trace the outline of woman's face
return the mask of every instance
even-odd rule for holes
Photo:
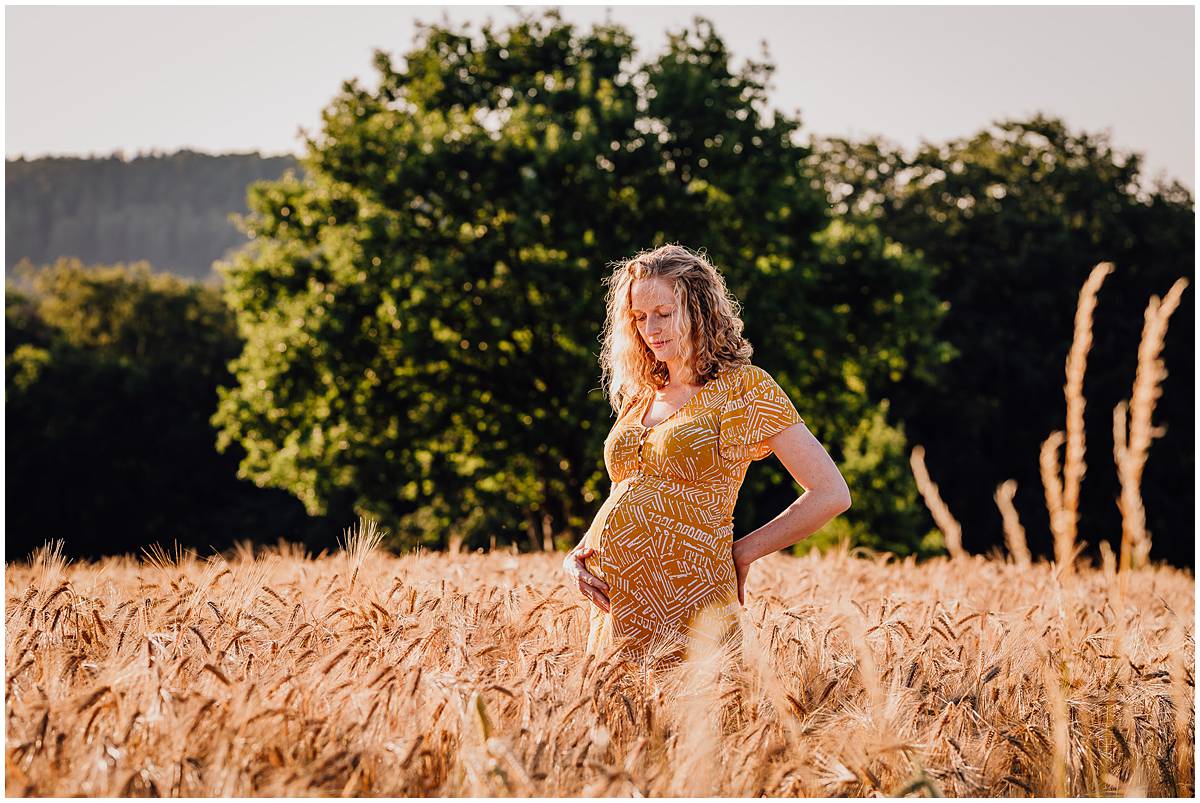
[[[639,334],[658,360],[666,362],[677,354],[681,334],[675,331],[679,314],[670,282],[657,276],[649,279],[635,279],[632,285],[630,311]]]

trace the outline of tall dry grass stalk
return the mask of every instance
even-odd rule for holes
[[[1152,438],[1165,435],[1165,427],[1152,425],[1152,415],[1167,373],[1164,362],[1160,358],[1170,317],[1177,307],[1188,281],[1180,277],[1171,287],[1164,299],[1152,296],[1145,311],[1143,329],[1138,351],[1138,363],[1130,400],[1119,402],[1113,412],[1114,456],[1121,488],[1118,503],[1122,516],[1122,534],[1120,554],[1120,567],[1122,571],[1144,567],[1148,564],[1152,538],[1145,525],[1145,512],[1140,492],[1141,479]]]
[[[1066,421],[1066,449],[1063,468],[1062,489],[1063,510],[1061,548],[1056,538],[1056,558],[1064,562],[1073,549],[1077,536],[1080,485],[1086,471],[1085,454],[1085,429],[1084,412],[1086,404],[1083,390],[1088,354],[1092,344],[1093,316],[1100,287],[1107,276],[1113,272],[1113,263],[1103,261],[1093,268],[1081,289],[1074,321],[1073,339],[1065,364],[1066,381],[1064,388],[1067,412]]]
[[[968,556],[961,544],[961,527],[941,498],[937,486],[931,479],[924,462],[924,448],[919,445],[914,447],[910,455],[910,463],[918,489],[937,526],[942,532],[947,549],[952,558],[962,558]]]
[[[378,548],[387,532],[378,528],[378,522],[360,516],[356,527],[347,529],[344,534],[344,540],[339,538],[339,544],[346,561],[347,592],[352,593],[360,570],[363,565]]]
[[[1042,443],[1039,455],[1039,466],[1053,538],[1054,555],[1060,575],[1073,572],[1076,558],[1087,545],[1077,542],[1079,497],[1082,480],[1086,472],[1085,399],[1083,391],[1088,353],[1093,342],[1092,327],[1098,292],[1105,279],[1114,269],[1111,262],[1101,262],[1093,268],[1080,291],[1074,323],[1072,343],[1065,362],[1066,431],[1053,431]],[[913,449],[910,461],[919,490],[945,538],[951,556],[963,556],[960,527],[941,498],[924,465],[923,447]],[[1011,480],[997,488],[994,497],[1003,517],[1005,538],[1009,551],[1019,565],[1028,565],[1030,557],[1023,528],[1012,502],[1016,488]],[[1141,500],[1135,482],[1129,494],[1122,493],[1122,504],[1134,511],[1129,517],[1136,532]],[[1177,292],[1175,300],[1164,305],[1168,310],[1158,325],[1165,334],[1166,318],[1178,303]],[[1066,443],[1064,462],[1060,471],[1058,451]],[[1153,378],[1146,380],[1146,391],[1158,388]],[[1113,427],[1123,434],[1124,415]],[[1138,378],[1143,378],[1140,356]],[[1145,341],[1138,354],[1147,350]],[[1151,323],[1148,309],[1147,326]]]
[[[755,591],[739,614],[745,632],[738,660],[705,656],[669,669],[631,670],[613,655],[585,656],[588,601],[569,592],[554,554],[391,554],[381,551],[310,556],[283,546],[202,560],[190,553],[156,565],[124,557],[65,565],[52,550],[6,568],[7,793],[12,796],[424,796],[819,797],[930,794],[961,796],[1118,796],[1129,793],[1189,796],[1194,790],[1194,582],[1190,573],[1156,565],[1122,599],[1106,573],[1081,566],[1073,583],[1061,585],[1045,562],[1026,567],[979,558],[922,562],[839,550],[799,558],[776,553],[755,563]],[[1045,666],[1055,655],[1069,661],[1070,674],[1059,674],[1061,700],[1047,696]]]
[[[1003,529],[1006,546],[1013,560],[1018,566],[1027,567],[1031,564],[1031,556],[1028,549],[1025,531],[1020,522],[1019,516],[1013,502],[1017,487],[1015,480],[1010,479],[999,485],[994,494],[994,499],[1002,515]]]
[[[1054,555],[1058,575],[1065,575],[1073,572],[1075,560],[1080,552],[1085,548],[1084,542],[1077,543],[1069,537],[1064,523],[1067,513],[1062,494],[1063,489],[1058,459],[1058,452],[1065,439],[1064,432],[1054,431],[1042,443],[1039,454],[1039,467],[1054,540]]]
[[[1074,323],[1073,338],[1065,364],[1066,434],[1054,431],[1043,443],[1040,458],[1041,472],[1054,543],[1055,560],[1064,572],[1072,572],[1077,553],[1078,507],[1081,482],[1086,470],[1084,412],[1086,404],[1083,390],[1088,352],[1092,343],[1092,326],[1097,294],[1103,281],[1113,270],[1113,263],[1103,262],[1094,267],[1080,292]],[[1057,452],[1065,440],[1066,449],[1061,476],[1059,472]]]
[[[1070,689],[1070,681],[1066,664],[1052,657],[1041,664],[1041,678],[1048,709],[1048,741],[1051,751],[1049,786],[1050,794],[1055,797],[1069,797],[1069,768],[1072,751],[1070,741],[1068,704],[1067,699]]]
[[[699,613],[694,624],[696,633],[689,641],[687,656],[680,673],[683,680],[676,697],[678,704],[673,707],[673,729],[677,735],[673,748],[676,757],[672,762],[674,775],[671,785],[684,797],[708,797],[718,794],[723,760],[719,710],[722,664],[727,660],[717,642],[722,624],[714,612],[705,608]]]

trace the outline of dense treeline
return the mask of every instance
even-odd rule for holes
[[[1079,289],[1095,262],[1112,260],[1117,269],[1100,294],[1087,378],[1087,473],[1083,484],[1080,539],[1117,543],[1120,530],[1111,434],[1112,406],[1130,394],[1145,303],[1192,270],[1194,202],[1184,187],[1142,185],[1139,159],[1051,118],[999,122],[969,139],[904,152],[880,140],[795,142],[799,121],[765,111],[771,64],[750,62],[737,72],[708,22],[671,36],[666,54],[639,65],[628,33],[616,25],[581,33],[551,12],[476,36],[430,25],[400,66],[377,52],[378,89],[345,83],[295,172],[250,186],[239,224],[251,241],[220,265],[220,290],[68,264],[7,304],[10,512],[35,523],[55,498],[54,536],[83,532],[91,553],[182,534],[200,544],[236,535],[271,540],[285,530],[324,544],[357,513],[378,518],[396,545],[550,548],[574,543],[608,490],[600,449],[612,418],[599,393],[595,358],[608,262],[670,240],[706,249],[741,302],[756,361],[779,379],[849,480],[856,505],[804,546],[844,537],[873,548],[927,555],[941,543],[913,485],[907,454],[918,443],[973,552],[1004,543],[992,492],[1006,478],[1018,480],[1017,506],[1034,553],[1052,553],[1037,461],[1040,442],[1064,421],[1063,370]],[[1142,490],[1156,558],[1193,565],[1193,305],[1186,293],[1162,353],[1169,372],[1154,418],[1167,431],[1150,452]],[[771,519],[797,492],[780,466],[771,461],[752,466],[734,518],[738,534]]]
[[[246,211],[245,187],[252,180],[277,178],[296,163],[292,156],[262,157],[256,153],[212,155],[185,150],[170,154],[141,154],[127,161],[117,154],[102,158],[60,157],[6,159],[6,269],[11,269],[23,257],[38,263],[52,262],[61,256],[75,257],[88,264],[146,260],[158,270],[200,279],[213,278],[212,262],[245,242],[230,218],[231,214]]]
[[[128,552],[154,541],[196,548],[203,554],[228,547],[240,538],[273,543],[276,538],[303,541],[315,547],[332,546],[347,515],[325,521],[309,517],[293,496],[237,478],[238,450],[217,454],[210,418],[216,402],[216,386],[230,381],[227,363],[241,348],[232,317],[214,289],[172,276],[152,273],[146,263],[88,268],[76,260],[64,259],[35,271],[22,262],[5,290],[6,362],[5,544],[7,560],[19,559],[47,539],[64,538],[68,554],[91,557]]]
[[[1111,260],[1116,269],[1100,291],[1084,388],[1087,473],[1081,489],[1080,537],[1090,543],[1093,556],[1101,538],[1117,544],[1122,521],[1115,501],[1120,492],[1113,456],[1113,409],[1131,394],[1145,309],[1151,295],[1163,296],[1178,277],[1194,277],[1195,215],[1192,194],[1177,182],[1145,186],[1139,154],[1115,151],[1106,135],[1072,131],[1062,121],[1037,114],[1032,120],[1002,120],[968,138],[924,146],[909,154],[883,140],[823,140],[811,160],[824,176],[835,215],[878,225],[886,236],[920,253],[932,270],[935,292],[949,306],[937,329],[961,354],[942,368],[934,394],[905,377],[874,388],[890,399],[912,442],[926,445],[927,462],[943,496],[964,527],[964,547],[979,552],[1000,541],[1001,519],[991,493],[1009,477],[1019,483],[1015,501],[1035,553],[1052,554],[1050,529],[1038,463],[1040,442],[1065,423],[1064,370],[1080,288],[1095,263]],[[1168,371],[1153,419],[1167,431],[1152,447],[1141,485],[1156,558],[1194,564],[1195,308],[1190,291],[1171,320],[1162,356]]]

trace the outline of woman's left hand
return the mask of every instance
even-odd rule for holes
[[[745,595],[744,591],[746,578],[749,570],[750,562],[739,556],[738,542],[735,542],[733,546],[733,558],[737,580],[737,592],[739,604],[744,607],[744,599]]]

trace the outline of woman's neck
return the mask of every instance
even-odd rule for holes
[[[668,382],[664,389],[671,388],[695,387],[702,384],[700,377],[693,372],[687,371],[681,362],[668,361],[666,364],[668,369]],[[686,381],[682,378],[687,374],[691,381]]]

